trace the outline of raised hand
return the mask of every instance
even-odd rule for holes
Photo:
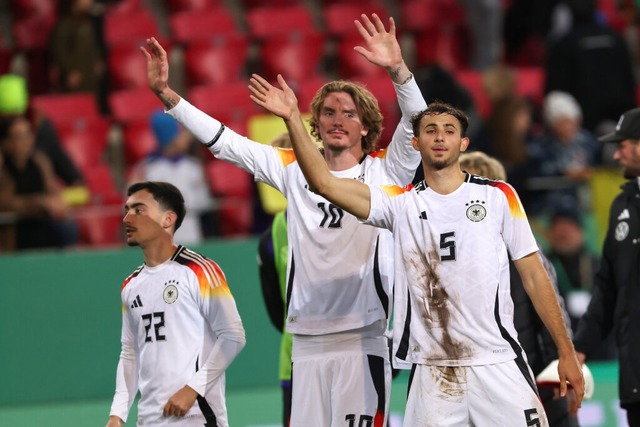
[[[166,51],[164,49],[154,37],[152,37],[146,40],[147,49],[143,46],[139,47],[147,61],[147,76],[148,84],[151,90],[158,95],[168,88],[169,65]]]
[[[371,14],[371,19],[366,15],[362,13],[360,21],[354,21],[357,29],[363,38],[367,47],[359,46],[354,47],[355,50],[371,62],[387,69],[399,66],[403,61],[401,49],[396,37],[396,27],[393,18],[389,17],[389,28],[388,32],[380,19],[376,14]]]
[[[256,74],[252,74],[249,88],[251,92],[250,98],[258,105],[264,108],[270,112],[284,119],[290,119],[294,113],[299,112],[298,107],[297,99],[292,89],[287,84],[281,75],[276,76],[281,89],[270,84],[267,80]]]

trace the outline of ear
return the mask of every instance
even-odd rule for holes
[[[165,230],[169,228],[174,227],[177,220],[177,215],[175,212],[171,211],[166,211],[163,215],[162,226]]]
[[[418,138],[414,136],[411,139],[411,143],[414,150],[419,151],[420,151],[418,142]]]
[[[460,143],[460,152],[464,152],[467,149],[470,142],[469,138],[467,137],[462,137]]]
[[[363,125],[363,127],[360,133],[361,133],[362,138],[363,137],[367,136],[369,131],[368,127],[364,127]]]

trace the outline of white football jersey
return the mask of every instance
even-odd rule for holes
[[[287,282],[287,332],[296,334],[319,335],[361,328],[377,321],[388,319],[393,273],[393,243],[389,232],[360,224],[358,219],[310,191],[292,150],[280,149],[254,142],[235,133],[182,99],[168,112],[188,129],[203,143],[213,143],[209,149],[216,157],[230,162],[253,174],[256,180],[266,183],[279,190],[288,199],[287,212],[289,251]],[[337,176],[353,178],[373,185],[392,184],[405,185],[409,183],[420,161],[420,155],[411,145],[412,129],[410,121],[411,115],[427,107],[414,79],[403,85],[394,85],[403,116],[388,147],[368,155],[358,164],[350,169],[333,173]]]
[[[155,267],[141,266],[124,281],[121,294],[123,307],[122,350],[111,413],[125,420],[137,390],[141,395],[138,405],[138,425],[175,425],[178,418],[162,416],[163,408],[170,397],[186,385],[197,391],[199,396],[195,404],[182,419],[188,424],[227,426],[227,417],[224,394],[225,388],[224,371],[244,344],[244,330],[234,301],[222,271],[216,263],[180,245],[171,259]]]
[[[424,180],[414,188],[403,188],[391,186],[371,188],[371,212],[367,223],[393,231],[395,246],[396,280],[394,310],[394,355],[401,360],[416,364],[448,366],[469,366],[503,362],[517,357],[514,349],[519,347],[513,321],[513,303],[511,299],[508,254],[515,260],[535,252],[538,248],[522,205],[514,189],[509,184],[467,174],[465,182],[451,194],[441,195],[426,186]]]

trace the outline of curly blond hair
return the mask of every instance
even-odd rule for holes
[[[494,180],[499,180],[506,181],[506,171],[502,164],[496,159],[480,151],[460,153],[459,163],[462,170],[472,174],[485,177]]]

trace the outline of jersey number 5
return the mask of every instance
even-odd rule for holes
[[[445,233],[441,233],[440,237],[441,261],[455,261],[456,257],[455,234],[454,232],[449,232]]]
[[[145,329],[145,342],[153,342],[154,340],[150,333],[152,323],[153,325],[155,334],[155,341],[166,341],[166,336],[162,334],[160,330],[165,326],[164,316],[164,312],[155,312],[153,313],[145,314],[141,316],[143,320]]]

